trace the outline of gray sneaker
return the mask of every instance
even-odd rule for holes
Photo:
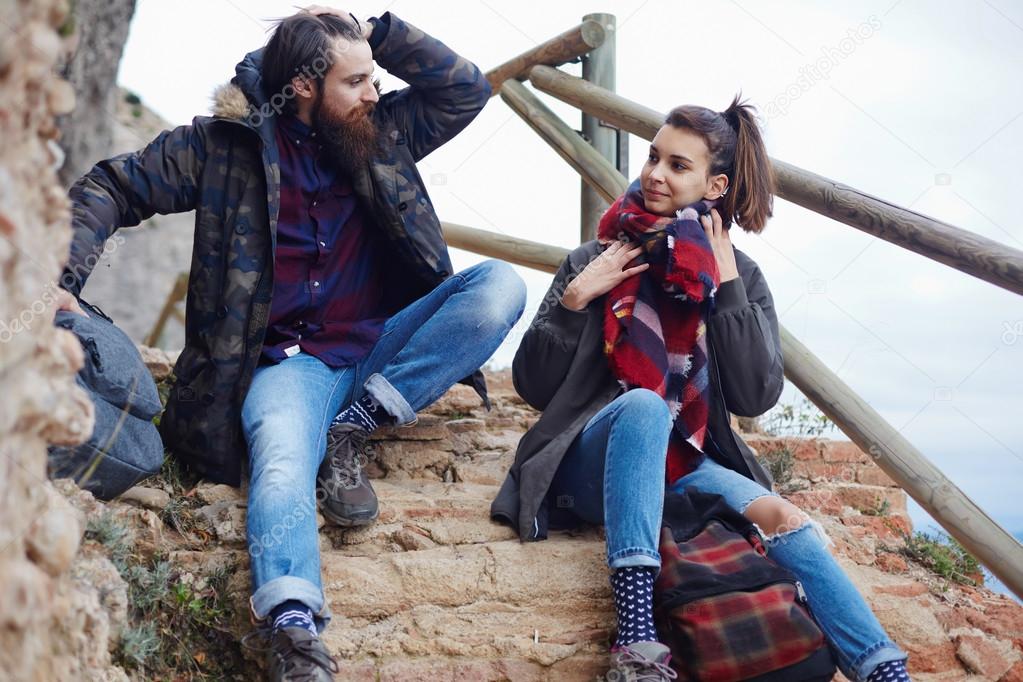
[[[677,674],[669,665],[671,656],[669,647],[657,641],[637,642],[615,650],[611,657],[611,667],[604,679],[608,682],[660,682],[677,679]]]
[[[366,453],[368,433],[359,426],[347,422],[331,425],[327,438],[326,454],[317,475],[317,494],[324,517],[335,524],[347,527],[368,525],[378,518],[378,503],[376,495],[363,469],[367,461]]]
[[[249,643],[251,639],[258,638],[265,642],[268,636],[265,628],[251,632],[242,639],[242,645],[251,650],[268,654],[269,680],[273,682],[333,682],[335,673],[339,673],[339,666],[335,659],[331,657],[322,641],[303,627],[286,627],[278,630],[273,634],[268,647],[255,646]]]

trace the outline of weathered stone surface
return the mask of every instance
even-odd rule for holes
[[[223,484],[200,483],[195,488],[195,496],[205,504],[210,505],[225,502],[236,502],[244,504],[246,500],[246,488],[237,488]]]
[[[956,655],[969,672],[981,675],[986,679],[1000,679],[1020,658],[1019,650],[1014,646],[1012,642],[995,640],[977,631],[958,635],[955,639]]]
[[[54,170],[63,162],[54,115],[67,114],[75,102],[72,90],[59,76],[56,66],[70,53],[71,43],[57,33],[67,18],[68,4],[53,0],[0,3],[4,26],[0,49],[0,211],[0,492],[0,678],[7,680],[126,680],[124,672],[112,664],[110,653],[124,619],[116,607],[125,585],[105,560],[91,564],[80,547],[85,518],[47,482],[47,444],[75,445],[87,437],[93,426],[93,405],[73,381],[83,359],[81,346],[73,335],[52,325],[57,297],[57,285],[70,242],[69,203]]]
[[[244,544],[246,527],[246,506],[244,502],[233,500],[225,500],[196,509],[196,516],[202,519],[220,542],[227,544]]]
[[[141,345],[138,348],[143,361],[156,381],[161,381],[167,379],[172,374],[174,366],[174,360],[168,352],[162,349]]]
[[[164,490],[157,488],[152,488],[144,486],[134,486],[123,493],[118,497],[118,501],[132,503],[159,512],[165,509],[170,503],[170,494]]]

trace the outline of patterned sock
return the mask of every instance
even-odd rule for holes
[[[610,580],[613,591],[614,604],[617,616],[617,640],[615,646],[620,647],[642,641],[658,641],[653,618],[653,587],[657,568],[648,566],[632,566],[618,569],[611,574]]]
[[[881,664],[877,666],[867,679],[870,682],[910,682],[910,678],[905,666],[905,661],[889,661]]]
[[[373,432],[378,426],[392,422],[392,418],[371,395],[367,394],[339,413],[333,420],[331,424],[339,424],[343,423],[354,424],[369,432]]]
[[[313,616],[313,611],[303,603],[296,600],[288,600],[276,606],[271,612],[273,633],[284,627],[304,627],[314,635],[318,635]]]

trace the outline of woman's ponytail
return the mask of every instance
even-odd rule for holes
[[[738,94],[722,115],[737,136],[734,150],[734,163],[730,187],[723,199],[723,212],[747,231],[758,233],[763,230],[773,211],[773,196],[775,188],[774,174],[755,115],[755,110],[751,105],[741,102]]]

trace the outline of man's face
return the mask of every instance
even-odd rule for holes
[[[364,166],[372,156],[377,147],[377,131],[372,118],[372,113],[379,98],[372,76],[374,66],[371,49],[366,41],[351,43],[339,39],[334,50],[334,64],[325,76],[319,89],[315,94],[311,114],[312,126],[323,144],[329,148],[332,157],[345,169],[352,171]]]
[[[371,49],[366,41],[350,42],[339,38],[332,53],[335,62],[322,81],[322,110],[328,114],[327,120],[341,122],[355,120],[371,112],[379,98],[372,77],[374,66]]]

